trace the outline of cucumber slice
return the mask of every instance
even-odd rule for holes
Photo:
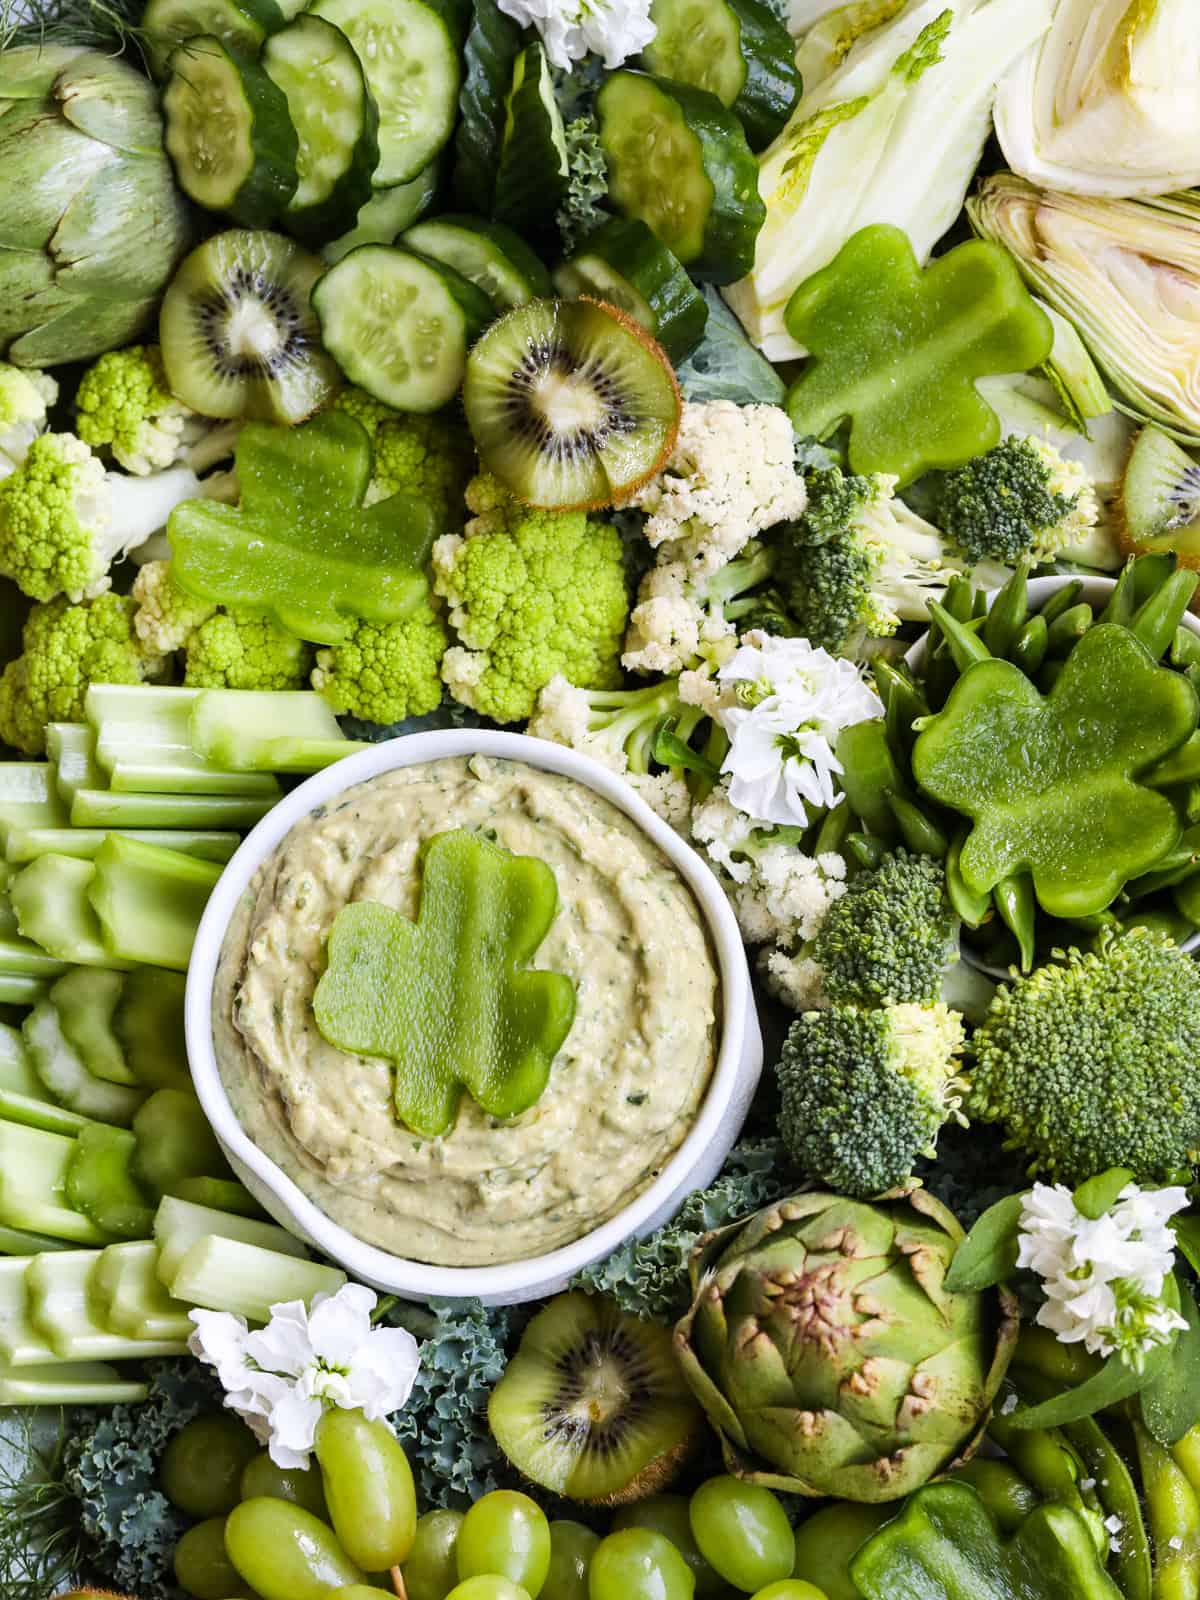
[[[535,233],[551,224],[566,188],[569,171],[564,129],[549,64],[541,44],[530,44],[515,60],[511,90],[507,98],[492,210],[496,219]]]
[[[449,138],[454,126],[460,82],[458,21],[445,0],[315,0],[309,10],[340,28],[357,52],[379,112],[379,162],[373,180],[376,188],[387,188],[412,180],[425,168]]]
[[[676,365],[693,350],[703,335],[708,318],[708,305],[676,258],[642,221],[632,219],[613,219],[588,238],[578,252],[554,271],[554,286],[563,298],[576,299],[587,295],[625,311],[656,337]]]
[[[452,400],[462,383],[468,347],[494,314],[494,306],[483,292],[454,270],[397,247],[367,245],[350,253],[320,278],[311,295],[325,345],[347,378],[383,402],[404,411],[433,412]]]
[[[288,231],[305,240],[317,243],[354,225],[361,207],[371,198],[373,173],[379,157],[377,108],[368,90],[363,69],[348,39],[335,25],[319,16],[305,14],[268,40],[261,57],[264,70],[285,96],[298,139],[297,168],[298,182],[283,219]]]
[[[499,309],[507,309],[552,294],[551,278],[544,265],[517,233],[504,225],[468,216],[444,216],[422,221],[406,231],[401,243],[420,254],[450,267],[481,289]]]
[[[795,62],[795,44],[787,29],[762,0],[653,0],[650,13],[658,32],[642,54],[642,62],[651,73],[708,91],[735,113],[743,125],[751,148],[757,151],[769,144],[785,124],[800,94],[801,80]]]
[[[753,267],[756,239],[765,218],[765,207],[757,190],[758,167],[738,118],[709,92],[623,68],[610,76],[596,97],[601,143],[610,167],[610,201],[625,215],[642,219],[694,277],[718,283],[733,282]]]
[[[321,256],[331,265],[340,260],[352,250],[363,244],[391,244],[427,211],[437,193],[440,171],[439,163],[436,159],[410,182],[385,190],[377,190],[360,210],[354,227],[322,247]]]
[[[169,58],[174,49],[186,39],[201,35],[214,36],[227,46],[251,56],[256,55],[268,35],[284,25],[285,14],[275,0],[149,0],[142,18],[143,41],[151,70],[157,78],[167,76]]]
[[[298,141],[284,94],[252,59],[227,48],[218,37],[208,35],[186,40],[169,57],[170,76],[162,101],[165,119],[164,145],[172,160],[179,185],[189,197],[206,210],[226,212],[248,228],[267,227],[283,212],[296,188]]]
[[[506,102],[512,83],[514,64],[523,47],[523,29],[492,0],[476,0],[471,27],[464,48],[464,78],[459,103],[460,118],[455,144],[454,190],[460,205],[484,214],[491,211]]]

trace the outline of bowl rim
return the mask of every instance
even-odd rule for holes
[[[184,1018],[187,1050],[195,1090],[221,1144],[260,1182],[312,1244],[354,1277],[385,1284],[394,1292],[422,1297],[509,1297],[552,1279],[566,1279],[636,1234],[686,1182],[718,1135],[743,1075],[747,1017],[754,1014],[748,961],[736,919],[716,876],[692,848],[654,812],[623,777],[576,750],[524,734],[452,728],[401,735],[344,758],[305,780],[281,799],[249,833],[224,870],[202,914],[187,975]],[[257,870],[289,832],[317,806],[376,776],[424,762],[475,755],[518,761],[581,783],[621,810],[673,864],[700,907],[716,960],[720,983],[718,1049],[707,1091],[688,1135],[648,1186],[620,1211],[576,1239],[549,1252],[495,1265],[447,1267],[396,1255],[364,1241],[328,1217],[277,1164],[253,1143],[234,1112],[218,1070],[211,1020],[212,997],[219,955],[237,902]]]

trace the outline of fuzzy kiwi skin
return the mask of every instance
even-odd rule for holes
[[[690,1434],[671,1449],[649,1462],[620,1490],[608,1496],[592,1500],[584,1500],[579,1503],[612,1508],[630,1504],[649,1498],[668,1489],[677,1478],[688,1459],[694,1452],[705,1432],[705,1424],[701,1419]]]

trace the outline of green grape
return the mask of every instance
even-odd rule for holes
[[[573,1520],[556,1520],[549,1524],[551,1550],[549,1567],[542,1591],[542,1600],[588,1600],[587,1574],[591,1559],[600,1542],[599,1536],[592,1530]]]
[[[226,1518],[215,1517],[196,1524],[185,1533],[175,1547],[173,1561],[175,1575],[179,1585],[197,1600],[226,1600],[244,1590],[244,1582],[227,1555],[225,1545]]]
[[[613,1519],[613,1531],[629,1527],[644,1527],[659,1533],[669,1540],[683,1557],[692,1571],[698,1597],[709,1600],[725,1591],[726,1585],[701,1554],[691,1530],[687,1496],[672,1494],[660,1494],[621,1508]]]
[[[381,1590],[371,1585],[354,1584],[334,1591],[329,1595],[329,1600],[380,1600]]]
[[[403,1577],[409,1600],[443,1600],[458,1581],[455,1554],[456,1541],[463,1519],[462,1512],[440,1509],[428,1512],[418,1519],[413,1546],[403,1566]]]
[[[497,1490],[485,1495],[466,1512],[460,1529],[456,1549],[456,1563],[459,1579],[466,1579],[481,1575],[499,1575],[522,1587],[535,1600],[547,1576],[551,1551],[549,1524],[541,1508],[528,1496],[515,1491]]]
[[[603,1539],[593,1555],[588,1576],[589,1600],[692,1600],[696,1584],[691,1569],[674,1545],[661,1534],[647,1528],[626,1528]]]
[[[704,1558],[729,1584],[750,1594],[793,1573],[794,1536],[780,1500],[769,1490],[725,1474],[706,1481],[692,1496],[689,1512],[692,1533]]]
[[[364,1571],[383,1572],[405,1561],[412,1547],[417,1521],[415,1486],[406,1455],[385,1421],[369,1421],[361,1411],[335,1407],[324,1412],[317,1426],[314,1446],[322,1477],[332,1525],[344,1550]]]
[[[450,1591],[447,1600],[533,1600],[523,1587],[502,1576],[494,1574],[478,1574],[463,1581]]]
[[[244,1501],[226,1519],[225,1548],[238,1574],[266,1600],[324,1600],[331,1590],[367,1582],[364,1574],[348,1557],[329,1528],[311,1513],[288,1502],[267,1498]]]
[[[753,1600],[830,1600],[824,1591],[806,1580],[794,1578],[780,1580],[766,1586],[753,1596]]]
[[[173,1436],[164,1453],[160,1469],[160,1482],[163,1493],[180,1510],[197,1521],[227,1515],[240,1499],[240,1480],[245,1465],[258,1449],[255,1439],[242,1422],[228,1414],[214,1414],[194,1419]]]
[[[859,1548],[881,1524],[895,1515],[895,1505],[874,1505],[842,1502],[833,1504],[814,1513],[795,1532],[794,1576],[812,1582],[832,1600],[861,1600],[861,1594],[849,1576],[849,1562]]]
[[[268,1452],[264,1450],[252,1458],[243,1469],[240,1487],[240,1499],[245,1500],[265,1497],[288,1501],[301,1507],[324,1521],[328,1521],[328,1510],[320,1471],[316,1468],[281,1468],[272,1461]]]

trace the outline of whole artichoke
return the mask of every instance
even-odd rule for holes
[[[164,151],[157,93],[151,83],[128,63],[98,52],[46,45],[15,48],[0,52],[0,352],[17,365],[42,366],[87,359],[133,340],[153,318],[159,297],[189,242],[189,214]]]
[[[718,1431],[729,1471],[766,1486],[806,1495],[879,1503],[906,1495],[976,1445],[1011,1355],[1017,1332],[1016,1304],[1004,1291],[950,1294],[942,1283],[963,1232],[950,1212],[918,1185],[867,1204],[820,1192],[795,1195],[703,1240],[691,1260],[693,1304],[675,1330],[676,1347],[687,1379]]]

